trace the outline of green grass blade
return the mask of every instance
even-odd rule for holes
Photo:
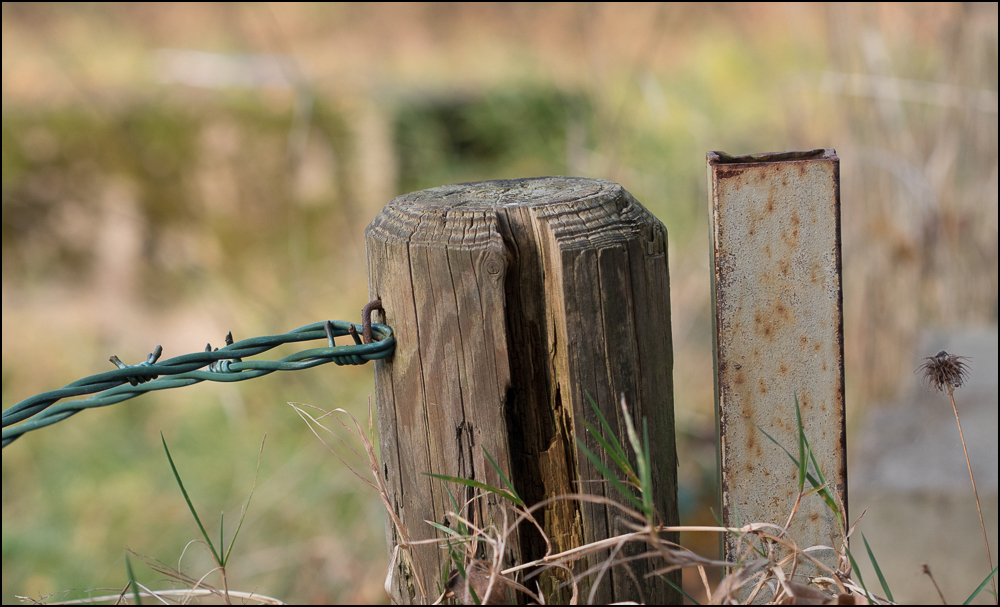
[[[453,508],[456,513],[461,512],[456,499],[450,489],[446,484],[445,486],[446,491],[448,494],[451,502],[453,506]]]
[[[848,548],[847,555],[851,564],[853,573],[857,576],[858,582],[861,586],[865,593],[867,599],[872,600],[872,595],[868,590],[862,575],[854,557]]]
[[[585,426],[590,434],[595,438],[602,448],[622,470],[630,481],[640,484],[638,475],[635,472],[626,458],[616,452],[611,444],[590,424],[584,420]]]
[[[448,494],[455,513],[460,515],[461,511],[456,499],[448,486],[445,484],[445,488]],[[457,520],[457,530],[460,535],[467,536],[468,534],[468,530],[465,524],[461,520]],[[432,523],[432,525],[436,525],[438,523]]]
[[[432,521],[427,521],[431,526],[443,532],[447,535],[455,536],[461,539],[462,535],[457,531],[446,526]]]
[[[714,508],[709,508],[710,513],[718,526],[720,527],[724,527],[724,526],[719,516],[715,513]]]
[[[806,450],[806,438],[798,399],[796,393],[795,398],[795,408],[798,431],[799,455],[799,469],[798,490],[800,494],[803,492],[804,484],[806,479],[807,469],[805,448]]]
[[[801,420],[801,412],[798,399],[796,394],[795,399],[796,416],[800,431],[800,439],[805,448],[803,458],[809,460],[805,463],[805,467],[808,468],[808,462],[811,462],[818,478],[818,484],[813,486],[826,485],[827,483],[806,435],[805,436],[804,427]]]
[[[803,493],[803,498],[816,494],[822,493],[827,487],[827,485],[820,485],[822,486],[815,487]]]
[[[813,451],[807,438],[805,438],[806,455],[814,470],[818,478],[818,482],[817,486],[822,485],[826,485],[827,483]]]
[[[585,393],[603,429],[605,438],[610,444],[608,449],[609,453],[620,466],[622,461],[627,464],[627,455],[617,439],[617,434],[611,427],[599,409],[596,403],[589,393],[585,391]]]
[[[128,554],[125,554],[126,562],[126,571],[130,586],[132,590],[134,600],[136,605],[142,605],[142,603],[138,587],[130,561]]]
[[[638,461],[642,458],[644,453],[642,444],[639,439],[632,417],[628,412],[625,402],[623,393],[621,397],[621,408],[626,428],[626,432],[633,451],[637,458],[637,466],[639,469],[639,480],[638,484],[641,490],[643,487],[643,476],[644,478],[643,466],[649,462]]]
[[[828,485],[805,433],[802,421],[800,407],[798,399],[796,394],[795,398],[796,416],[799,428],[800,450],[800,458],[802,463],[799,465],[800,473],[800,493],[803,486],[802,477],[803,474],[808,474],[808,462],[811,462],[818,478],[818,482],[810,481],[814,488],[824,487]],[[828,489],[821,489],[820,494],[827,506],[837,517],[839,521],[843,524],[839,507]]]
[[[520,498],[505,491],[471,479],[467,479],[451,476],[428,473],[423,473],[424,475],[446,481],[453,482],[461,485],[484,490],[500,496],[518,505],[523,507],[524,505]]]
[[[807,439],[805,440],[806,451],[818,478],[818,484],[812,484],[816,488],[827,506],[836,516],[841,525],[844,526],[844,522],[841,513],[840,509],[830,490],[829,485],[824,476],[813,451]]]
[[[807,454],[810,460],[818,478],[819,479],[818,484],[821,485],[826,485],[827,483],[821,469],[818,464],[814,452],[811,447],[807,440],[806,442]]]
[[[767,438],[773,443],[784,451],[796,467],[800,469],[800,460],[796,458],[780,443],[764,430],[752,422],[749,422],[762,433]],[[833,497],[825,487],[821,491],[821,496],[828,507],[840,518],[840,512]],[[826,484],[821,473],[819,473],[820,479],[807,472],[806,478],[814,489],[823,487]],[[815,458],[811,454],[811,448],[806,438],[805,445],[807,455],[815,462]]]
[[[202,534],[212,553],[215,562],[221,566],[222,562],[203,525],[199,518],[180,477],[161,431],[161,440],[167,456],[171,468],[185,500]]]
[[[494,459],[483,446],[483,451],[490,463],[499,475],[504,484],[508,489],[511,495],[513,495],[518,501],[516,503],[523,506],[524,503],[519,496],[512,484]]]
[[[783,450],[797,468],[800,468],[799,459],[795,458],[785,447],[764,430],[751,421],[750,423],[756,428],[768,439],[774,444]],[[814,488],[822,485],[812,474],[807,472],[806,474],[806,478]],[[808,447],[808,443],[806,443],[806,447]]]
[[[644,511],[645,509],[643,502],[634,496],[632,492],[615,476],[611,470],[607,468],[595,454],[590,451],[579,437],[575,437],[579,448],[584,454],[594,465],[611,485],[638,508]]]
[[[253,483],[250,492],[246,501],[242,508],[241,516],[237,528],[226,552],[225,559],[221,566],[224,566],[228,560],[232,551],[233,547],[242,527],[244,521],[256,487],[263,450],[264,444],[267,435],[266,432],[263,438],[258,456],[258,460],[255,472]]]
[[[450,557],[463,581],[463,589],[466,585],[467,575],[462,559],[455,552],[449,540],[448,545]],[[468,584],[468,588],[475,605],[481,605],[481,602],[472,584]]]
[[[817,462],[808,440],[805,441],[806,453],[810,459],[818,477],[818,481],[810,481],[814,488],[820,495],[829,509],[835,514],[840,522],[843,523],[840,514],[840,510],[829,489],[829,486]]]
[[[762,428],[753,422],[749,420],[752,425],[774,444],[783,450],[795,465],[797,467],[799,467],[799,460],[792,455],[783,445],[771,436]]]
[[[962,605],[970,605],[973,600],[977,597],[990,582],[997,573],[1000,566],[999,564],[997,568],[996,566],[991,573],[987,576],[979,586],[969,597]]]
[[[452,538],[449,542],[455,541],[459,544],[479,543],[484,541],[483,539],[466,535],[444,525],[431,521],[426,522],[433,527],[441,531]]]
[[[685,598],[689,601],[694,605],[702,605],[692,597],[681,588],[668,578],[665,576],[660,576],[666,583],[678,592]]]
[[[225,546],[224,539],[224,511],[222,511],[220,515],[220,549]],[[225,557],[220,565],[224,567],[225,565]]]
[[[887,599],[891,602],[895,602],[895,601],[873,552],[863,533],[862,534],[862,539],[871,562],[876,573],[882,588],[885,593]]]

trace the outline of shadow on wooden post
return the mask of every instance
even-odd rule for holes
[[[424,472],[470,478],[498,487],[504,486],[482,452],[488,450],[529,505],[554,496],[583,492],[624,501],[604,482],[592,464],[578,453],[574,437],[580,437],[596,453],[603,453],[582,422],[599,426],[585,393],[592,395],[603,415],[619,430],[617,440],[628,445],[618,399],[623,393],[635,420],[648,419],[656,508],[666,525],[677,525],[676,461],[666,229],[618,184],[600,180],[554,177],[448,185],[394,198],[366,229],[370,298],[382,298],[385,323],[393,327],[398,342],[393,360],[374,365],[382,464],[394,509],[413,541],[440,536],[426,521],[446,522],[445,512],[453,508],[443,483]],[[630,530],[604,505],[558,500],[536,515],[557,552]],[[661,579],[642,579],[660,561],[635,560],[629,572],[618,566],[604,576],[594,600],[599,603],[637,599],[651,604],[679,602],[679,597]],[[418,597],[413,570],[403,562],[392,589],[397,602],[412,603],[435,599],[448,572],[446,551],[430,545],[415,548],[429,597]],[[538,532],[524,524],[508,544],[507,564],[523,563],[544,556],[545,546]],[[501,527],[500,503],[493,500],[469,517]],[[542,588],[553,602],[568,595],[548,595],[559,579],[542,577]],[[577,574],[601,561],[599,556],[574,564]],[[386,531],[390,551],[400,541],[390,523]],[[645,545],[630,544],[625,555],[643,554]],[[451,486],[458,499],[472,497],[461,486]]]

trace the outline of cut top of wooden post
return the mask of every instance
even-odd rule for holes
[[[367,230],[382,237],[404,240],[412,244],[440,246],[443,238],[452,245],[472,248],[486,245],[499,234],[491,231],[497,213],[516,208],[532,209],[539,218],[549,220],[564,247],[599,245],[603,242],[617,242],[637,231],[648,221],[648,213],[617,183],[604,180],[569,177],[547,177],[529,179],[499,180],[439,186],[399,196],[392,200],[374,220]],[[427,222],[427,214],[439,212],[439,222]]]
[[[716,388],[723,523],[729,527],[758,521],[784,525],[798,495],[797,469],[786,453],[762,433],[766,432],[797,458],[799,442],[794,400],[799,400],[805,432],[823,474],[843,502],[847,504],[840,237],[839,161],[834,150],[808,151],[733,157],[717,151],[707,154],[712,226],[714,333],[716,353]],[[789,530],[790,537],[802,548],[843,541],[842,525],[818,495],[804,499]],[[738,538],[730,536],[726,541],[726,560],[739,558]],[[836,567],[832,552],[817,555]]]

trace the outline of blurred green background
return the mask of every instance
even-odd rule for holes
[[[383,205],[396,194],[446,183],[563,174],[617,180],[665,223],[669,231],[682,524],[711,524],[716,492],[705,151],[744,153],[836,147],[841,160],[848,429],[864,422],[864,411],[894,396],[905,376],[919,328],[997,323],[997,4],[756,5],[568,4],[2,4],[2,382],[3,406],[109,368],[109,354],[137,363],[158,343],[168,357],[220,344],[228,330],[237,338],[282,332],[324,318],[356,320],[367,298],[363,229]],[[306,603],[385,603],[384,516],[379,498],[322,447],[286,402],[302,402],[366,416],[373,369],[328,367],[229,385],[201,385],[88,412],[19,440],[2,453],[3,604],[17,596],[75,598],[87,589],[124,587],[126,547],[174,566],[197,531],[170,473],[157,433],[162,431],[210,533],[217,534],[217,512],[225,511],[230,534],[251,484],[260,440],[268,433],[257,491],[230,566],[229,587]],[[203,550],[191,548],[179,568],[198,578],[211,567]],[[684,543],[707,554],[717,549],[716,539],[691,536]],[[138,580],[163,588],[162,576],[139,566]]]

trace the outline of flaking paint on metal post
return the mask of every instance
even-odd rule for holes
[[[844,398],[839,163],[834,149],[742,156],[708,152],[713,269],[713,318],[722,523],[728,526],[764,521],[784,526],[798,494],[798,472],[786,454],[761,433],[762,429],[797,457],[798,439],[794,400],[798,397],[806,433],[824,475],[845,505],[847,482]],[[841,524],[818,495],[804,497],[788,534],[802,548],[844,541]],[[734,535],[724,540],[724,557],[731,561],[747,556]],[[835,554],[826,550],[813,555],[835,569]]]

